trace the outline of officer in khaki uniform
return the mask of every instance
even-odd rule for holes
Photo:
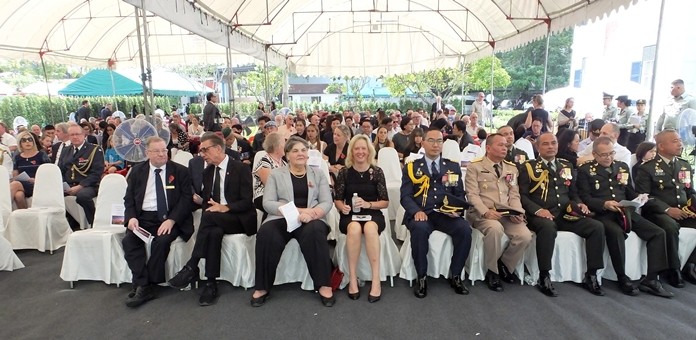
[[[612,103],[614,96],[605,92],[603,95],[603,101],[604,109],[602,115],[602,120],[608,122],[613,121],[611,122],[617,121],[618,117],[617,118],[618,112],[617,107],[613,106]]]
[[[582,286],[595,295],[604,295],[597,281],[596,271],[603,268],[604,228],[600,222],[585,216],[590,213],[588,207],[581,202],[576,192],[576,174],[571,163],[566,160],[557,158],[558,144],[555,136],[548,132],[542,134],[537,140],[536,145],[541,158],[526,162],[520,169],[519,182],[522,204],[527,214],[529,228],[536,233],[536,248],[540,272],[537,286],[541,292],[548,296],[558,296],[551,282],[549,272],[552,268],[551,264],[557,230],[573,232],[585,239],[585,246],[587,261],[587,270]]]
[[[596,215],[595,219],[603,223],[604,227],[608,251],[618,279],[619,287],[624,294],[633,296],[638,295],[638,291],[625,273],[625,240],[629,232],[634,232],[647,243],[647,257],[648,261],[647,276],[640,282],[639,290],[658,296],[669,298],[673,295],[664,289],[657,277],[659,273],[667,268],[667,256],[664,230],[640,216],[633,207],[622,207],[619,202],[623,200],[633,200],[639,196],[633,188],[629,168],[626,163],[614,160],[613,141],[607,137],[599,137],[593,144],[593,150],[594,160],[579,167],[577,184],[580,197]]]
[[[504,137],[505,137],[506,141],[507,152],[505,157],[505,161],[512,162],[516,166],[520,165],[529,159],[528,154],[524,150],[517,148],[514,144],[514,132],[511,126],[505,125],[498,128],[498,133]]]
[[[487,286],[494,291],[504,291],[500,279],[509,283],[514,283],[514,275],[508,269],[514,270],[520,262],[527,247],[531,241],[532,235],[526,225],[517,183],[518,171],[515,164],[504,160],[507,150],[505,137],[496,133],[488,136],[486,140],[486,155],[471,162],[467,169],[466,180],[467,198],[472,207],[466,216],[473,226],[484,234],[484,260],[487,268],[486,279]],[[505,250],[500,246],[503,235],[507,235],[511,241]]]
[[[647,219],[665,230],[669,270],[663,275],[673,287],[684,288],[684,279],[696,285],[696,250],[690,254],[682,269],[678,254],[679,240],[679,231],[680,227],[696,228],[696,215],[693,210],[689,210],[689,200],[693,208],[696,192],[693,187],[693,173],[689,162],[679,157],[683,146],[678,133],[673,130],[664,130],[655,136],[656,146],[658,155],[652,160],[640,165],[636,173],[635,183],[637,193],[649,193],[651,199],[644,206],[642,212]]]

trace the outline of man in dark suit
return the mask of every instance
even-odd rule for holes
[[[460,151],[462,151],[470,144],[474,143],[472,136],[467,133],[466,128],[466,122],[459,120],[453,123],[452,131],[453,133],[449,136],[458,142]]]
[[[76,112],[75,116],[75,120],[78,124],[81,123],[82,119],[86,121],[88,121],[91,116],[91,111],[90,104],[88,100],[82,100],[81,105]]]
[[[619,161],[614,161],[613,141],[607,137],[598,137],[592,145],[594,160],[579,167],[577,184],[580,197],[596,215],[596,219],[604,224],[607,248],[616,274],[618,279],[619,287],[624,294],[632,296],[638,295],[638,291],[625,273],[625,241],[629,232],[633,231],[647,243],[648,270],[645,279],[641,281],[639,289],[654,295],[667,298],[672,297],[672,293],[665,290],[657,277],[660,272],[667,269],[666,235],[664,230],[639,215],[634,208],[621,206],[619,202],[626,200],[633,200],[639,196],[634,189],[632,184],[629,167],[626,163]]]
[[[201,257],[206,259],[205,269],[207,280],[204,290],[200,297],[199,302],[200,306],[207,306],[215,303],[217,296],[217,286],[216,279],[220,274],[220,264],[222,241],[224,234],[237,234],[244,233],[250,236],[256,234],[257,228],[257,218],[256,211],[253,205],[253,197],[251,168],[238,161],[232,160],[224,153],[225,145],[224,141],[213,133],[206,133],[201,138],[201,152],[205,160],[209,165],[203,173],[202,207],[204,211],[201,218],[201,222],[192,255],[187,264],[168,282],[172,287],[183,289],[199,277],[198,266]]]
[[[224,128],[222,131],[223,137],[226,143],[227,149],[234,151],[237,155],[236,159],[240,160],[244,163],[250,165],[252,163],[255,153],[251,145],[241,134],[242,127],[239,123],[230,128]]]
[[[691,253],[682,269],[678,253],[679,243],[679,229],[683,227],[688,228],[696,228],[696,215],[687,203],[695,203],[688,200],[695,200],[696,192],[693,187],[693,175],[692,168],[688,161],[679,157],[682,152],[683,145],[679,135],[675,130],[668,129],[661,132],[655,136],[657,155],[654,159],[643,164],[638,168],[635,181],[637,193],[648,193],[651,199],[644,206],[642,212],[648,220],[665,230],[669,269],[663,275],[673,287],[684,288],[684,279],[696,285],[696,250]]]
[[[220,111],[216,104],[219,100],[218,95],[212,92],[206,93],[206,98],[207,102],[203,110],[203,125],[206,131],[221,131],[221,127],[219,123],[219,120],[221,116]]]
[[[99,182],[104,171],[104,157],[102,149],[99,146],[86,142],[84,130],[78,125],[71,125],[68,130],[71,146],[63,149],[59,161],[59,167],[63,175],[63,180],[71,187],[65,191],[65,195],[76,196],[76,201],[84,210],[85,215],[89,224],[93,224],[95,209],[93,198],[97,196]]]
[[[529,159],[528,155],[525,151],[518,148],[514,145],[514,132],[511,126],[504,125],[498,128],[498,133],[506,138],[506,145],[508,149],[505,159],[506,161],[514,163],[518,166],[522,164]]]
[[[425,135],[422,143],[426,153],[423,158],[416,160],[404,167],[401,189],[401,203],[405,210],[404,221],[411,234],[412,254],[418,279],[414,289],[414,294],[419,298],[427,297],[427,284],[426,280],[427,266],[428,241],[431,233],[435,230],[443,232],[452,237],[454,251],[451,262],[450,269],[452,277],[450,284],[456,294],[465,294],[469,293],[462,280],[462,271],[471,247],[471,228],[468,222],[460,217],[460,213],[443,213],[440,209],[447,205],[450,196],[465,201],[460,165],[440,157],[443,143],[443,136],[441,131],[437,129],[431,129]]]
[[[587,269],[583,283],[583,287],[595,295],[604,295],[598,282],[596,272],[604,267],[603,258],[603,249],[605,242],[603,223],[584,216],[590,213],[589,208],[581,202],[576,189],[576,174],[571,163],[566,160],[557,158],[558,144],[555,136],[551,132],[541,134],[537,140],[540,158],[528,161],[520,167],[519,183],[522,205],[526,212],[529,229],[536,233],[536,249],[540,271],[537,287],[541,292],[548,296],[554,297],[558,295],[551,282],[549,273],[552,268],[551,264],[557,231],[570,231],[585,239],[585,247],[587,262]],[[579,216],[565,216],[569,206],[577,206]]]
[[[122,242],[126,260],[132,272],[134,289],[126,301],[127,307],[137,307],[150,300],[155,298],[154,286],[165,281],[165,262],[168,256],[171,243],[180,235],[184,241],[188,241],[194,231],[191,210],[192,185],[186,168],[167,159],[167,150],[165,141],[158,137],[150,137],[146,143],[148,162],[143,162],[133,167],[128,178],[128,185],[124,199],[125,211],[125,224],[128,229]],[[152,234],[149,260],[147,256],[145,242],[135,233],[142,235]]]
[[[55,125],[55,138],[58,141],[52,145],[51,156],[51,160],[54,164],[58,165],[61,158],[62,153],[63,149],[70,146],[70,139],[68,133],[69,123],[59,123]]]

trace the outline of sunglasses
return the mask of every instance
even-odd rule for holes
[[[20,139],[20,143],[28,142],[32,142],[32,143],[34,142],[33,138],[29,137],[30,138],[22,138]]]

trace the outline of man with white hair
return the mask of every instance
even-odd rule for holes
[[[471,104],[472,109],[471,114],[477,113],[476,114],[481,117],[485,117],[484,113],[484,109],[486,104],[484,100],[485,96],[484,92],[479,92],[477,96],[475,101]]]
[[[614,158],[615,160],[623,162],[629,165],[631,164],[631,152],[625,147],[617,143],[618,138],[620,134],[620,129],[617,123],[607,123],[600,129],[600,136],[604,136],[610,138],[613,144],[613,149],[615,153]],[[582,164],[595,158],[592,153],[592,143],[578,154],[578,164]]]

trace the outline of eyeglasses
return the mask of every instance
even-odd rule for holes
[[[443,144],[444,142],[444,140],[442,139],[435,139],[429,138],[425,140],[429,143],[438,144]]]
[[[212,145],[210,146],[204,147],[200,147],[199,150],[201,153],[207,153],[210,149],[215,147],[217,145]]]
[[[611,151],[613,152],[598,154],[600,153],[594,153],[597,157],[604,158],[612,157],[614,156],[616,152],[615,151]]]
[[[20,139],[20,143],[29,142],[33,143],[34,142],[33,138],[29,138],[31,137],[27,138],[22,138]]]

